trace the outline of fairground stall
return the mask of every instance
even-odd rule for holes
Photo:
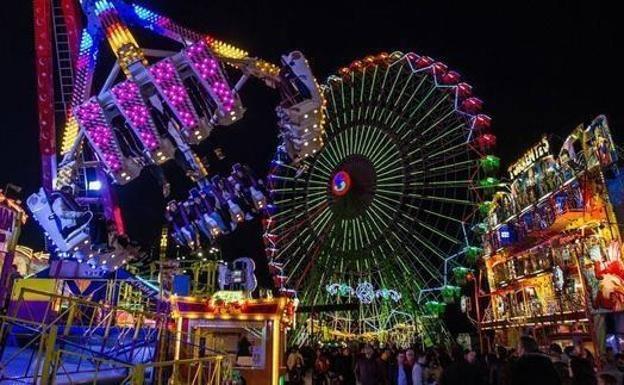
[[[624,310],[624,270],[621,233],[622,179],[617,163],[617,153],[605,116],[598,116],[588,127],[578,126],[563,142],[560,148],[555,148],[556,138],[545,136],[508,168],[510,180],[506,190],[494,192],[492,200],[481,206],[485,219],[483,226],[484,256],[479,277],[479,297],[476,301],[482,344],[516,346],[519,337],[524,334],[533,334],[543,346],[556,341],[565,346],[581,340],[593,351],[601,351],[606,340],[607,321],[616,320],[619,316],[615,313]],[[610,325],[611,332],[616,332],[616,326]]]
[[[179,337],[175,342],[175,359],[179,360],[200,358],[212,352],[225,352],[233,364],[233,371],[243,378],[248,385],[272,384],[277,385],[281,374],[285,373],[285,362],[282,362],[286,351],[285,339],[287,330],[293,326],[296,302],[287,298],[250,299],[243,291],[218,291],[209,298],[172,296],[170,299],[172,307],[172,317],[175,323],[176,333]]]

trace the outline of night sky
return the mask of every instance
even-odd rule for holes
[[[318,79],[322,80],[356,58],[385,51],[402,50],[432,56],[462,74],[464,80],[473,85],[475,94],[485,101],[485,112],[493,117],[493,128],[499,139],[497,153],[506,165],[540,137],[543,132],[565,135],[581,122],[589,122],[597,114],[606,113],[617,141],[624,140],[618,129],[624,124],[622,108],[622,34],[615,6],[589,2],[573,5],[528,1],[511,7],[510,2],[498,2],[494,5],[480,6],[474,1],[454,5],[438,1],[332,1],[273,1],[231,0],[215,1],[165,0],[139,1],[189,27],[232,43],[270,61],[278,62],[280,54],[299,49],[306,55]],[[40,185],[39,156],[37,149],[37,126],[31,1],[11,0],[4,3],[0,16],[2,64],[2,122],[0,128],[0,187],[9,182],[23,186],[25,198]],[[256,82],[249,82],[243,93],[243,102],[249,110],[240,124],[219,131],[212,142],[225,148],[229,162],[240,161],[248,163],[260,174],[265,173],[277,141],[273,109],[277,101],[275,93]],[[145,241],[156,234],[163,204],[148,175],[120,191],[122,206],[136,209],[128,219],[131,234]],[[40,240],[40,233],[31,222],[22,242],[36,245]],[[139,43],[145,46],[159,46],[148,34],[138,34]],[[259,242],[259,227],[252,224],[246,231]],[[186,186],[176,186],[176,193],[181,194]]]

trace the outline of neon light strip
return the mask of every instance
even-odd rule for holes
[[[166,101],[178,119],[185,128],[190,128],[197,125],[199,120],[189,96],[175,67],[171,60],[167,58],[151,66],[148,69],[159,92]]]
[[[119,59],[121,65],[125,72],[130,64],[140,61],[147,64],[143,54],[138,44],[126,26],[121,20],[117,9],[107,0],[98,0],[95,4],[95,12],[106,32],[107,39],[111,47],[115,54]]]
[[[160,144],[159,137],[154,123],[147,107],[139,91],[139,87],[132,81],[125,81],[112,88],[111,92],[114,100],[115,104],[126,119],[130,126],[136,133],[143,146],[150,151],[154,151],[158,149]]]
[[[202,82],[218,105],[222,115],[225,115],[234,109],[235,104],[240,105],[240,100],[230,87],[222,72],[218,61],[210,52],[205,42],[200,41],[185,50],[185,55],[188,59],[194,72],[199,76]]]
[[[248,52],[219,40],[195,32],[178,25],[170,19],[141,6],[135,4],[131,5],[137,22],[144,27],[152,30],[157,33],[178,41],[180,37],[187,40],[195,42],[199,40],[205,36],[205,41],[216,55],[232,59],[243,59],[248,56]]]
[[[107,121],[102,108],[94,96],[87,102],[75,109],[75,115],[79,125],[83,128],[93,147],[106,167],[115,173],[121,171],[123,164],[123,156],[117,142],[111,127]]]
[[[91,89],[92,79],[97,59],[98,47],[99,39],[95,38],[85,29],[82,32],[79,54],[74,69],[74,84],[72,92],[71,107],[64,129],[63,138],[61,148],[61,154],[65,156],[72,148],[78,134],[78,123],[73,113],[74,109],[87,99]]]

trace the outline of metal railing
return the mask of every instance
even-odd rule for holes
[[[176,385],[221,385],[231,378],[231,362],[226,355],[209,351],[203,351],[209,356],[187,358],[179,360],[167,360],[172,356],[171,341],[181,337],[166,329],[166,315],[113,306],[26,288],[22,288],[17,301],[11,309],[12,315],[0,317],[0,385],[5,381],[27,384],[94,383]],[[29,309],[29,303],[23,298],[37,295],[46,308]]]

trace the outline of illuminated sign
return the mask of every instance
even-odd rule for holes
[[[226,303],[241,301],[247,299],[243,292],[244,291],[233,291],[221,290],[214,293],[211,297],[211,301],[216,301],[220,300]]]
[[[550,145],[548,141],[547,137],[544,136],[541,141],[536,144],[517,161],[511,165],[508,169],[511,179],[514,179],[527,170],[538,160],[550,154]]]

